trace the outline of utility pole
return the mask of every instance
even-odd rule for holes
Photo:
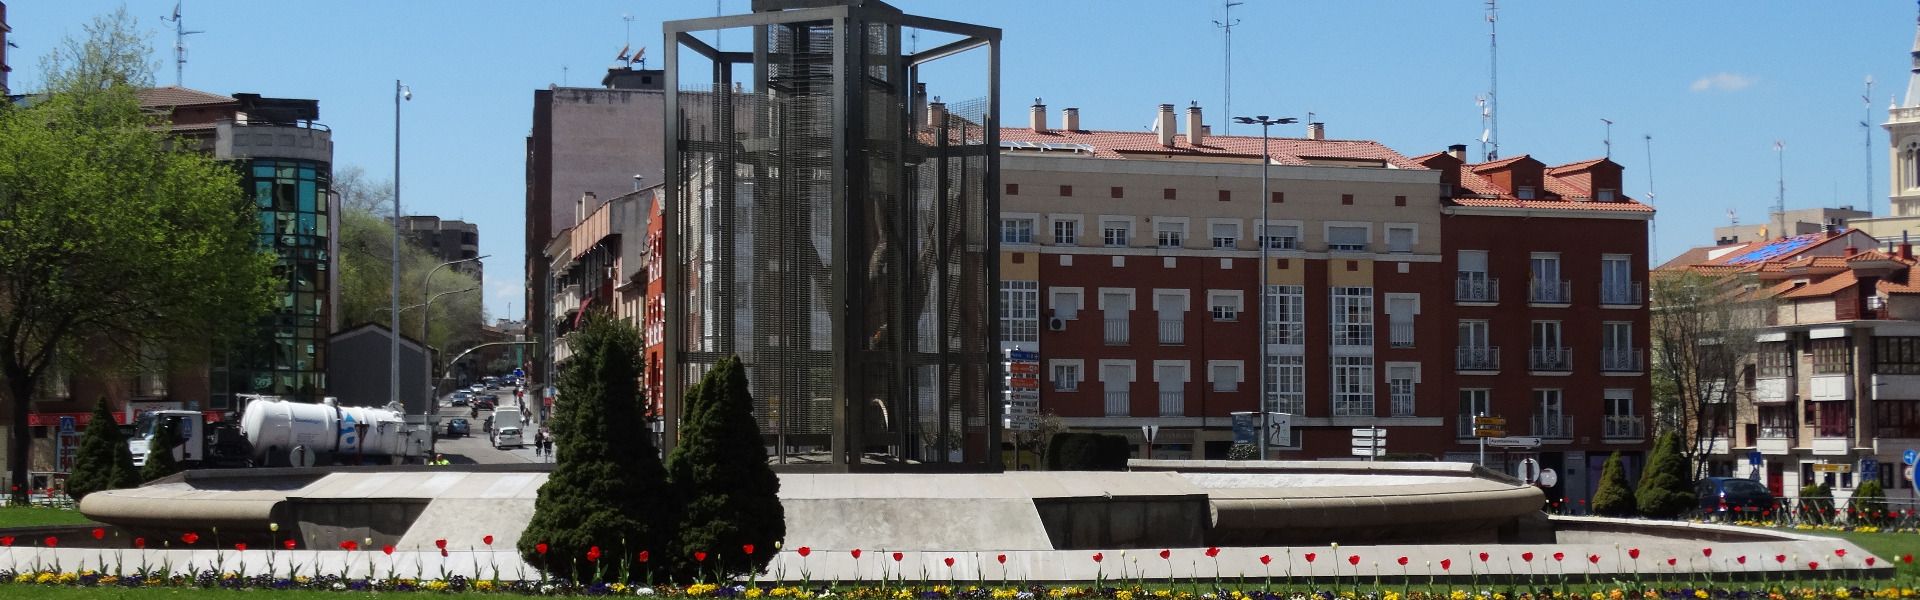
[[[1258,311],[1258,351],[1260,375],[1259,380],[1259,432],[1256,440],[1261,461],[1268,459],[1272,406],[1270,407],[1268,362],[1269,346],[1272,342],[1270,316],[1267,307],[1269,296],[1268,274],[1271,267],[1269,253],[1272,244],[1268,214],[1271,203],[1268,172],[1271,159],[1269,148],[1269,129],[1272,125],[1297,123],[1297,118],[1270,118],[1266,115],[1235,117],[1231,120],[1246,124],[1257,124],[1261,126],[1262,145],[1261,190],[1257,200],[1262,208],[1258,239],[1260,255],[1259,271],[1260,281]]]
[[[1776,234],[1783,238],[1788,236],[1785,230],[1784,177],[1784,141],[1776,140],[1772,146],[1776,152],[1778,167],[1778,190],[1774,209],[1779,227]]]
[[[1874,205],[1873,167],[1873,132],[1870,123],[1873,113],[1871,98],[1874,81],[1873,76],[1867,75],[1864,82],[1865,92],[1861,95],[1866,116],[1858,123],[1862,127],[1865,173],[1865,198],[1867,212],[1872,213]]]
[[[1648,205],[1654,205],[1656,195],[1654,190],[1653,159],[1651,148],[1651,134],[1643,134],[1646,149],[1647,163],[1646,171],[1648,185],[1646,197]],[[1657,226],[1658,210],[1649,221],[1650,231],[1649,238],[1650,248],[1649,265],[1657,264],[1659,255],[1657,248]]]

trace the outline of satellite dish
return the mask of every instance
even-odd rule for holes
[[[1557,474],[1555,470],[1550,468],[1540,470],[1537,480],[1537,484],[1542,487],[1550,488],[1557,485]]]
[[[303,445],[298,445],[289,450],[289,465],[296,467],[305,468],[314,466],[316,459],[315,453]]]

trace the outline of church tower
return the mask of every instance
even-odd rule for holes
[[[1912,65],[1905,97],[1889,108],[1889,120],[1882,126],[1889,132],[1890,150],[1890,217],[1920,217],[1920,24],[1917,24],[1914,46],[1910,53]]]

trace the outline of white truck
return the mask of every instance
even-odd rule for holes
[[[334,397],[317,404],[263,396],[250,399],[236,423],[204,423],[199,411],[155,411],[141,415],[128,446],[137,464],[144,464],[152,438],[161,422],[174,422],[183,444],[175,449],[176,458],[186,467],[303,466],[337,463],[384,462],[397,463],[425,456],[432,447],[431,426],[407,423],[405,413],[392,405],[386,408],[339,406]]]

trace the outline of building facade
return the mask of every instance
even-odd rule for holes
[[[1818,207],[1771,213],[1766,223],[1746,224],[1733,224],[1714,228],[1713,233],[1716,245],[1722,245],[1756,241],[1816,233],[1834,229],[1847,229],[1852,223],[1869,222],[1873,215],[1869,212],[1857,210],[1850,206],[1835,208]]]
[[[476,280],[484,282],[484,267],[482,262],[474,259],[479,258],[478,225],[460,220],[444,219],[434,216],[403,216],[400,229],[411,240],[442,262],[468,260],[451,266],[453,270],[473,276]]]

